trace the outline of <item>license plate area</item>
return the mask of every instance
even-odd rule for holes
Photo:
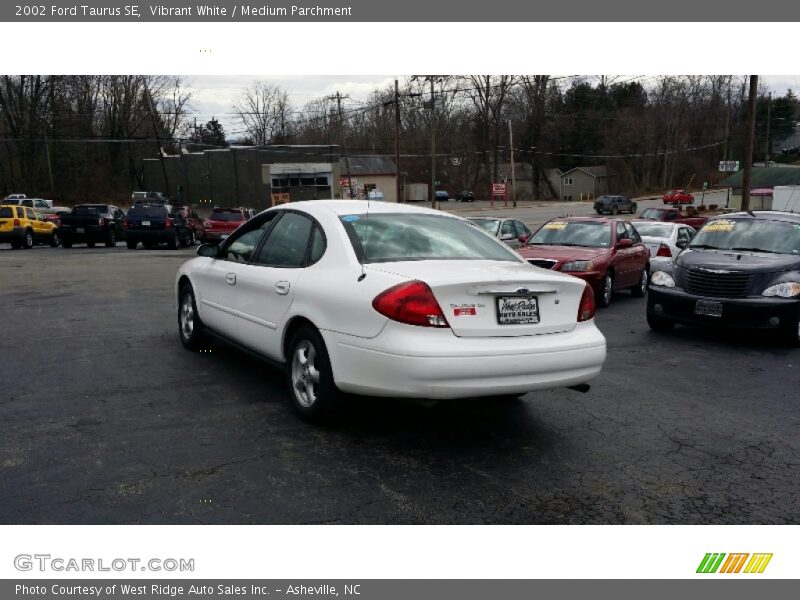
[[[141,225],[144,226],[150,226],[150,224],[151,224],[149,220],[143,220],[142,222],[141,220]]]
[[[497,316],[498,324],[503,325],[537,324],[540,320],[538,298],[535,296],[501,296],[496,298]]]
[[[721,302],[704,300],[696,300],[694,311],[696,315],[715,317],[721,317],[722,315],[723,306]]]
[[[85,232],[84,228],[79,228],[81,227],[77,228],[76,227],[76,232],[80,234]]]

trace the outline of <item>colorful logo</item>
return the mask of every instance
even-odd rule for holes
[[[773,553],[756,553],[752,554],[746,553],[706,553],[696,570],[697,573],[718,573],[722,574],[743,573],[763,573],[773,556]]]

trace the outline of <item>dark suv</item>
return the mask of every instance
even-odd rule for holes
[[[594,209],[598,215],[608,213],[614,215],[624,212],[628,212],[633,215],[637,210],[637,204],[628,197],[620,195],[604,195],[597,198],[594,204]]]
[[[166,244],[169,249],[176,249],[179,245],[185,247],[192,243],[192,236],[188,221],[181,211],[174,209],[171,205],[162,203],[137,203],[128,211],[125,221],[125,237],[128,249],[136,249],[140,241],[146,249],[161,244]]]
[[[756,211],[720,216],[709,220],[673,262],[660,262],[651,275],[647,306],[647,319],[651,328],[657,331],[668,330],[678,323],[698,325],[772,330],[780,333],[785,340],[793,345],[800,345],[800,214],[774,211]]]

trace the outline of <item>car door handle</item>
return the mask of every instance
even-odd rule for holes
[[[277,294],[284,295],[288,294],[290,290],[290,283],[287,281],[280,281],[275,283],[275,290]]]
[[[226,283],[230,285],[235,285],[236,283],[236,274],[234,273],[227,273],[226,276]]]

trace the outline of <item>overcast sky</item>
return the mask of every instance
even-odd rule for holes
[[[393,85],[394,76],[380,75],[337,76],[333,75],[309,76],[283,76],[273,77],[264,75],[242,76],[211,76],[204,75],[185,77],[192,87],[192,102],[193,116],[197,117],[198,123],[204,123],[214,117],[220,121],[231,138],[237,138],[242,130],[233,112],[233,106],[244,90],[258,80],[268,81],[287,90],[294,106],[300,108],[308,101],[340,92],[351,97],[348,102],[358,102],[367,99],[372,91]],[[800,75],[787,75],[785,76],[763,76],[761,80],[768,85],[768,89],[777,95],[782,95],[790,88],[796,91],[800,88]],[[619,79],[630,79],[630,76],[623,76]],[[401,85],[406,76],[400,76]]]

